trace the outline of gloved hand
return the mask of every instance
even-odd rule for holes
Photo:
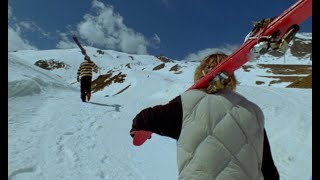
[[[147,130],[141,129],[138,122],[138,118],[137,116],[133,119],[132,123],[132,127],[130,131],[130,135],[133,139],[134,137],[138,131],[142,130],[147,131],[149,130]],[[151,139],[151,135],[150,137],[147,139]]]
[[[98,73],[99,67],[97,67],[92,70],[96,73]]]
[[[135,135],[138,131],[133,128],[130,130],[130,135],[133,139]],[[147,139],[151,139],[152,136],[151,136]]]
[[[133,138],[136,132],[140,130],[139,129],[137,126],[137,118],[134,118],[132,122],[132,127],[130,131],[130,136]]]
[[[130,131],[130,135],[132,138],[136,135],[135,134],[137,131],[132,128]]]

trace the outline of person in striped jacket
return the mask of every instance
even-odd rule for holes
[[[80,65],[77,74],[77,79],[78,83],[80,81],[81,96],[81,100],[84,102],[86,102],[86,97],[87,95],[87,100],[90,101],[91,93],[91,87],[92,75],[92,71],[95,71],[93,72],[98,73],[98,66],[92,61],[91,61],[90,57],[86,55],[84,58],[84,60]]]

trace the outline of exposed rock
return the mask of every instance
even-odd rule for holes
[[[154,72],[156,70],[159,70],[165,67],[165,63],[163,63],[153,68]]]
[[[264,84],[266,82],[260,81],[256,81],[256,84],[259,85]]]
[[[103,56],[104,52],[105,51],[103,51],[99,49],[100,50],[97,50],[98,55],[99,54],[102,54]]]
[[[156,57],[161,61],[167,63],[168,62],[172,62],[172,60],[167,57],[163,56],[159,55],[161,56],[154,56]]]
[[[303,57],[308,54],[312,55],[312,40],[305,40],[300,38],[296,38],[296,37],[292,40],[293,42],[290,48],[291,50],[292,55],[298,57]]]
[[[130,69],[131,69],[131,68],[129,63],[124,66]]]
[[[49,70],[57,69],[61,68],[68,69],[72,66],[69,65],[64,63],[64,62],[52,59],[48,60],[39,60],[35,62],[35,65],[44,69]]]
[[[285,52],[289,52],[290,51],[293,56],[299,58],[301,58],[307,55],[310,55],[310,60],[312,60],[312,39],[305,38],[301,38],[304,36],[297,36],[292,39],[293,40],[289,43],[289,47],[288,50]],[[284,53],[282,52],[276,51],[272,51],[267,53],[268,54],[275,57],[280,57],[284,55]]]
[[[181,68],[181,66],[177,64],[175,65],[172,67],[171,67],[169,71],[175,71],[176,72],[180,70]]]
[[[91,90],[93,93],[103,89],[108,86],[112,84],[113,83],[123,83],[125,79],[126,75],[127,74],[122,74],[122,72],[120,72],[116,75],[112,76],[113,72],[112,71],[108,71],[107,74],[101,75],[96,79],[93,82],[92,80]]]
[[[134,60],[134,57],[132,56],[127,56],[130,58],[133,60]]]
[[[305,77],[302,77],[298,79],[286,87],[291,88],[308,88],[312,89],[312,74],[309,75]]]

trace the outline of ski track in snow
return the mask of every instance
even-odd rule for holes
[[[260,97],[272,95],[272,100],[268,101],[268,99],[254,101],[261,107],[265,114],[265,126],[272,151],[273,158],[280,174],[281,180],[300,179],[298,175],[302,172],[305,174],[311,174],[309,167],[303,166],[306,158],[311,164],[312,158],[312,154],[307,154],[301,153],[301,147],[302,147],[308,150],[305,152],[312,152],[311,147],[311,140],[312,128],[311,123],[312,115],[306,112],[296,111],[302,107],[307,107],[311,101],[311,97],[301,93],[300,89],[289,89],[292,93],[287,93],[289,90],[280,88],[278,89],[262,87],[260,88],[248,90],[249,87],[241,87],[241,93],[245,95],[250,92],[246,97]],[[285,110],[289,110],[289,114],[282,112]],[[297,149],[297,143],[301,145]],[[242,92],[243,89],[247,89],[246,90]],[[305,99],[302,101],[298,99]],[[300,96],[305,96],[304,98]]]
[[[98,102],[93,95],[92,103],[81,103],[80,98],[80,92],[74,91],[68,91],[68,93],[57,93],[53,96],[49,94],[36,97],[36,102],[29,107],[25,101],[32,97],[14,98],[10,99],[8,125],[10,130],[8,135],[14,140],[9,142],[9,146],[14,148],[9,152],[9,180],[27,179],[149,179],[153,177],[137,167],[152,166],[157,160],[150,159],[149,164],[138,159],[137,152],[146,150],[150,144],[146,143],[143,150],[128,146],[131,142],[130,138],[123,139],[123,133],[128,133],[130,126],[130,121],[126,122],[128,129],[123,128],[123,118],[131,116],[124,111],[131,103],[124,106],[112,102],[117,102],[116,98],[110,98],[104,103]],[[287,108],[297,109],[306,102],[296,103],[300,91],[288,95],[286,90],[279,89],[279,91],[265,87],[253,89],[249,86],[239,86],[239,92],[247,97],[263,97],[271,94],[278,100],[263,101],[255,100],[265,113],[265,123],[270,142],[275,163],[283,180],[290,179],[295,176],[297,167],[304,158],[312,158],[300,153],[298,149],[294,149],[296,142],[303,143],[305,148],[312,148],[307,146],[308,142],[303,142],[310,138],[305,129],[311,129],[308,122],[303,121],[304,119],[311,120],[310,114],[301,114],[301,112],[294,112],[290,114],[292,122],[276,121],[286,115],[280,111]],[[161,141],[160,152],[172,153],[168,146],[175,142],[166,141],[165,138],[153,135],[153,142]],[[21,112],[17,113],[11,108],[18,104],[23,104],[24,101],[26,108]],[[19,159],[19,152],[28,152],[26,157]],[[309,172],[308,168],[302,169],[307,175]],[[26,137],[14,136],[16,134],[24,134]],[[174,91],[162,90],[173,95]],[[138,107],[145,106],[141,101]],[[295,136],[294,140],[285,137]],[[290,129],[290,133],[282,130]],[[10,169],[10,167],[20,167],[15,169]],[[31,122],[24,121],[31,118]],[[45,113],[47,116],[38,116]],[[251,95],[246,96],[247,92]],[[275,105],[270,106],[271,102]],[[162,99],[157,101],[166,101]]]
[[[115,148],[103,145],[112,139],[113,141],[116,136],[112,136],[112,128],[115,127],[114,122],[119,120],[117,113],[117,106],[104,106],[100,105],[80,102],[80,92],[71,92],[66,95],[59,97],[60,93],[55,96],[59,98],[49,97],[44,97],[40,98],[38,106],[26,108],[24,112],[17,114],[9,106],[9,129],[13,129],[32,132],[26,133],[27,137],[21,137],[17,136],[14,143],[20,146],[13,146],[14,151],[9,154],[9,172],[8,179],[15,180],[21,177],[35,179],[136,179],[146,179],[142,171],[138,169],[130,163],[126,163],[134,155],[129,153],[126,146],[119,144]],[[14,158],[17,153],[26,151],[31,153],[21,162]],[[48,118],[37,117],[37,111],[47,111]],[[95,111],[96,108],[105,108],[107,115],[102,113],[95,113],[100,111]],[[14,135],[21,132],[10,131],[9,137]],[[32,116],[32,118],[18,118],[22,114],[25,116]],[[34,122],[24,122],[23,119],[32,119]],[[10,169],[14,164],[18,169]],[[11,101],[20,103],[19,99]],[[46,106],[46,101],[52,102]],[[107,147],[110,148],[100,150]],[[111,117],[107,119],[104,117]]]

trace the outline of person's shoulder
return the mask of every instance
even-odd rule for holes
[[[225,89],[223,90],[218,93],[212,94],[213,96],[218,98],[221,99],[225,99],[222,101],[228,100],[226,101],[230,101],[233,104],[238,104],[244,102],[253,103],[245,97],[239,93],[235,91],[227,89]]]
[[[245,104],[247,105],[256,111],[257,113],[262,114],[263,114],[263,112],[259,106],[260,105],[258,105],[254,102],[251,100],[250,100],[244,96],[237,92],[233,92],[234,94],[235,95],[241,99],[241,104]]]
[[[91,64],[95,64],[95,62],[91,60],[90,61],[86,61]]]
[[[202,97],[206,95],[207,94],[204,90],[200,89],[191,89],[193,90],[189,90],[182,93],[181,96],[183,99],[193,97]]]

